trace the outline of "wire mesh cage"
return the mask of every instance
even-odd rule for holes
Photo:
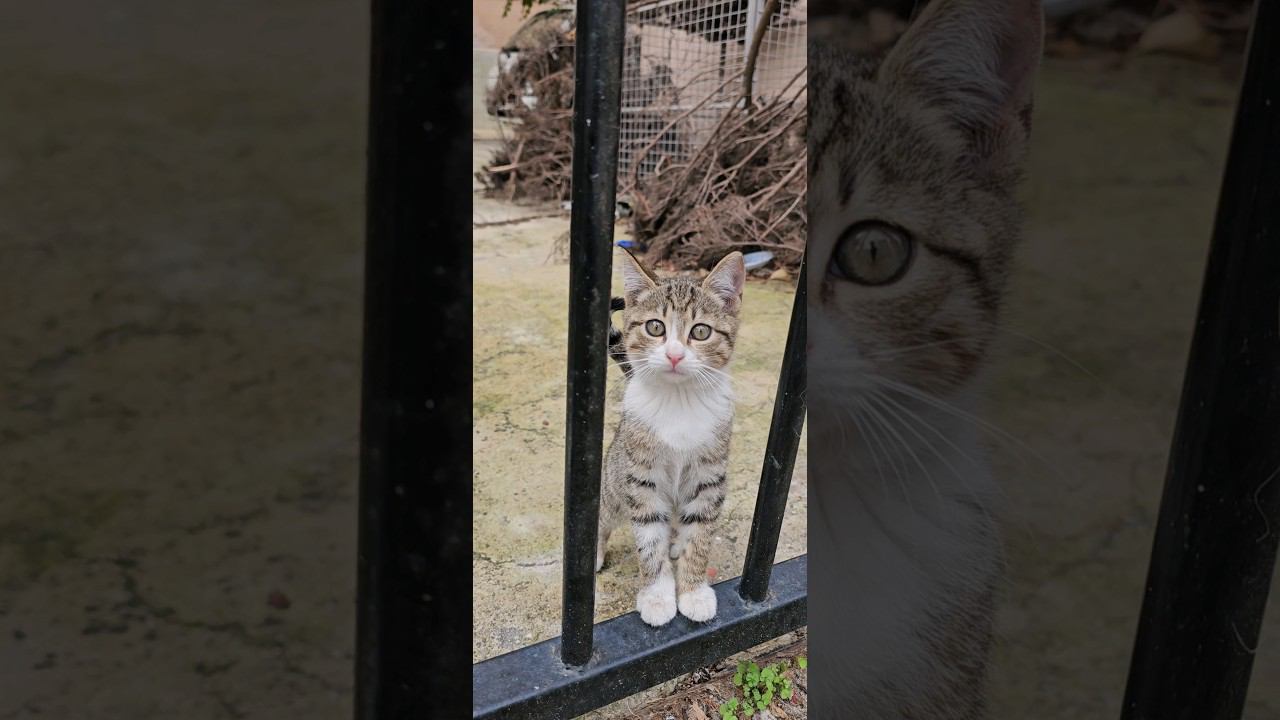
[[[743,100],[743,81],[753,39],[769,0],[653,0],[629,3],[623,65],[622,108],[619,159],[619,183],[622,189],[672,163],[683,162],[708,140],[725,111]],[[752,98],[765,99],[787,92],[803,92],[803,73],[806,61],[806,0],[781,0],[776,11],[769,17],[752,74]]]

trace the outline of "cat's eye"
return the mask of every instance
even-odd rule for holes
[[[832,274],[863,285],[874,286],[895,282],[903,276],[913,257],[913,244],[910,236],[898,228],[880,222],[867,222],[853,225],[844,232],[837,243],[830,267]]]
[[[645,325],[646,332],[650,335],[656,337],[662,336],[665,332],[665,326],[660,320],[649,320]]]
[[[696,340],[702,341],[707,339],[711,336],[712,330],[709,325],[699,323],[694,325],[691,329],[690,333],[692,338]]]

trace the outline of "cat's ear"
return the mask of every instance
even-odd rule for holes
[[[1019,124],[1024,135],[1029,130],[1032,84],[1043,50],[1044,18],[1040,0],[931,0],[907,29],[879,68],[879,77],[886,82],[906,84],[929,104],[942,107],[959,126],[979,133],[1008,130]]]
[[[628,302],[644,290],[657,288],[657,282],[643,267],[635,257],[628,250],[622,249],[618,256],[624,283],[624,294]]]
[[[736,310],[740,304],[746,275],[744,260],[742,253],[735,251],[721,259],[703,281],[702,286],[705,290],[714,294],[721,298],[731,310]]]

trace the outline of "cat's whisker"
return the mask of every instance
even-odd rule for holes
[[[969,341],[970,338],[962,336],[936,341],[893,348],[886,350],[865,353],[864,357],[869,360],[889,359],[915,352]]]
[[[893,470],[904,500],[914,513],[914,504],[906,480],[910,473],[902,453],[893,453],[890,448],[892,441],[884,432],[882,420],[868,413],[864,403],[860,402],[852,409],[863,414],[867,421],[867,427],[871,440],[878,446]]]
[[[729,380],[730,376],[731,377],[729,373],[721,369],[713,367],[709,365],[702,365],[698,368]]]
[[[1020,439],[996,425],[978,416],[968,412],[931,394],[909,385],[883,377],[875,377],[872,381],[962,419],[968,420],[997,438],[1017,446],[1042,464],[1060,480],[1067,481],[1067,477],[1045,457]]]
[[[926,480],[934,492],[936,498],[940,503],[945,501],[942,494],[932,474],[912,445],[897,430],[890,420],[896,420],[901,421],[891,409],[884,406],[877,407],[867,404],[866,408],[870,413],[878,415],[884,418],[883,425],[888,432],[894,436],[915,462],[923,474]]]
[[[861,439],[863,439],[871,459],[872,464],[880,479],[883,491],[887,498],[890,494],[888,483],[874,446],[865,440],[870,440],[870,433],[859,417],[856,407],[851,407],[848,414],[858,431]],[[843,447],[848,447],[847,435],[842,432]],[[909,494],[907,494],[903,485],[905,499],[909,502]],[[901,486],[903,481],[899,473],[898,481]],[[843,422],[841,426],[843,431]]]
[[[881,503],[869,502],[863,497],[860,484],[856,482],[841,484],[840,488],[851,493],[866,513],[866,517],[874,524],[882,536],[899,548],[904,559],[911,563],[919,570],[925,570],[916,561],[912,545],[904,542],[899,530],[877,511],[881,507]],[[824,483],[816,483],[812,486],[815,493],[815,501],[825,514],[827,503],[821,502],[821,491]],[[915,507],[910,494],[903,485],[903,500],[910,512],[915,513]],[[855,423],[860,423],[855,413],[847,413]],[[836,418],[838,423],[842,419],[842,415]],[[887,483],[884,487],[888,499]],[[870,422],[871,417],[863,418]],[[840,537],[833,534],[832,537]]]
[[[975,469],[980,469],[982,464],[963,450],[933,424],[929,422],[917,412],[882,389],[873,389],[871,394],[881,402],[890,404],[898,409],[904,417],[913,420],[936,436],[965,460]]]
[[[890,404],[898,408],[903,418],[911,420],[934,435],[963,459],[967,461],[974,470],[981,470],[984,466],[961,448],[943,432],[925,418],[921,414],[900,401],[888,393],[881,390],[873,392],[881,402]],[[963,485],[977,504],[985,506],[984,501],[974,492],[965,479],[964,474],[953,468],[956,479]],[[1002,498],[1006,497],[999,485],[993,485],[992,489]],[[930,449],[937,453],[937,449],[930,444]]]
[[[942,432],[909,407],[882,391],[874,394],[881,402],[889,403],[899,408],[903,419],[911,419],[935,435],[976,469],[981,469],[981,464],[965,452]],[[949,463],[938,449],[930,443],[925,443],[926,447],[951,469],[954,477],[962,486],[991,528],[998,528],[999,522],[987,506],[987,502],[975,491],[965,478],[965,475]],[[1004,539],[999,533],[992,533],[1000,548],[999,561],[1003,565],[1007,564]],[[999,485],[991,485],[992,489],[1003,498],[1004,494]],[[923,437],[916,433],[917,437],[924,443]]]

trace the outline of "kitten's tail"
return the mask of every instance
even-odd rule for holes
[[[623,333],[614,326],[611,318],[608,335],[608,348],[609,356],[617,363],[629,380],[631,374],[631,369],[623,340]],[[625,306],[625,298],[617,297],[612,297],[610,303],[610,314],[623,310]]]

